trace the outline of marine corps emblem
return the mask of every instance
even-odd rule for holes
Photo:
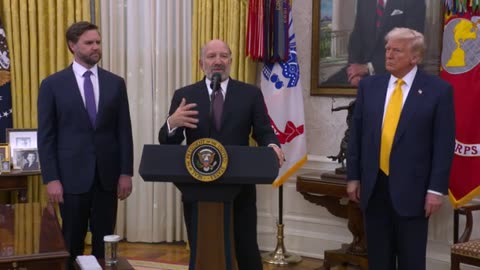
[[[209,182],[219,179],[224,173],[228,164],[228,156],[226,150],[220,142],[210,138],[203,138],[205,139],[200,139],[192,143],[187,149],[185,157],[185,163],[187,170],[191,176],[200,181],[205,182]]]

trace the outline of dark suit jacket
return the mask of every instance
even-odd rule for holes
[[[173,114],[178,107],[182,98],[186,99],[187,103],[196,103],[197,105],[199,123],[197,129],[185,129],[187,144],[190,144],[197,139],[211,137],[218,140],[225,145],[241,145],[248,146],[249,142],[249,134],[253,126],[253,136],[260,146],[265,146],[273,142],[280,146],[271,126],[270,121],[267,114],[262,92],[257,88],[251,85],[231,79],[230,79],[227,87],[222,118],[222,127],[219,133],[210,124],[210,100],[205,80],[203,80],[175,91],[170,108],[169,115]],[[183,133],[184,128],[180,128],[176,131],[174,136],[169,137],[167,124],[165,122],[159,133],[159,142],[163,144],[179,144],[183,141],[185,137]]]
[[[348,52],[349,52],[349,63],[365,64],[371,61],[377,75],[385,72],[385,35],[395,27],[406,27],[417,31],[423,34],[424,30],[425,13],[426,11],[425,1],[413,0],[388,0],[384,9],[384,14],[381,21],[381,26],[378,30],[376,27],[376,10],[377,0],[357,0],[357,13],[354,28],[350,36]],[[397,15],[392,14],[397,12]]]
[[[71,66],[50,76],[43,80],[40,87],[38,101],[38,145],[44,184],[57,179],[63,183],[64,192],[77,194],[89,191],[95,177],[96,169],[103,187],[108,190],[115,190],[117,185],[120,174],[133,175],[133,147],[128,100],[125,83],[122,78],[98,67],[99,87],[99,103],[96,121],[96,128],[92,126],[78,87],[72,67]]]
[[[399,215],[404,216],[418,216],[424,214],[424,205],[427,189],[442,193],[447,195],[450,169],[454,151],[455,137],[455,124],[453,98],[453,90],[449,84],[435,76],[428,75],[418,70],[407,98],[403,107],[391,150],[389,183],[390,193],[393,205]],[[389,74],[370,76],[360,82],[352,124],[348,148],[347,162],[348,180],[360,180],[361,186],[361,208],[365,210],[374,188],[379,170],[379,164],[381,133],[386,93],[390,76]]]

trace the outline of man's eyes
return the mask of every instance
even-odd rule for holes
[[[207,55],[207,59],[212,59],[217,58],[217,55],[211,55]],[[226,55],[221,54],[223,55],[218,55],[221,59],[229,59],[227,58],[230,56]]]

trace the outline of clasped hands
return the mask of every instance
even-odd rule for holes
[[[365,76],[369,74],[369,72],[367,64],[360,64],[352,63],[351,65],[350,63],[347,69],[347,75],[349,83],[353,86],[358,87],[360,80]]]

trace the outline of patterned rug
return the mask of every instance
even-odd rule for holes
[[[188,270],[188,265],[180,264],[170,263],[155,261],[144,260],[132,259],[128,259],[129,263],[133,266],[135,270]]]

